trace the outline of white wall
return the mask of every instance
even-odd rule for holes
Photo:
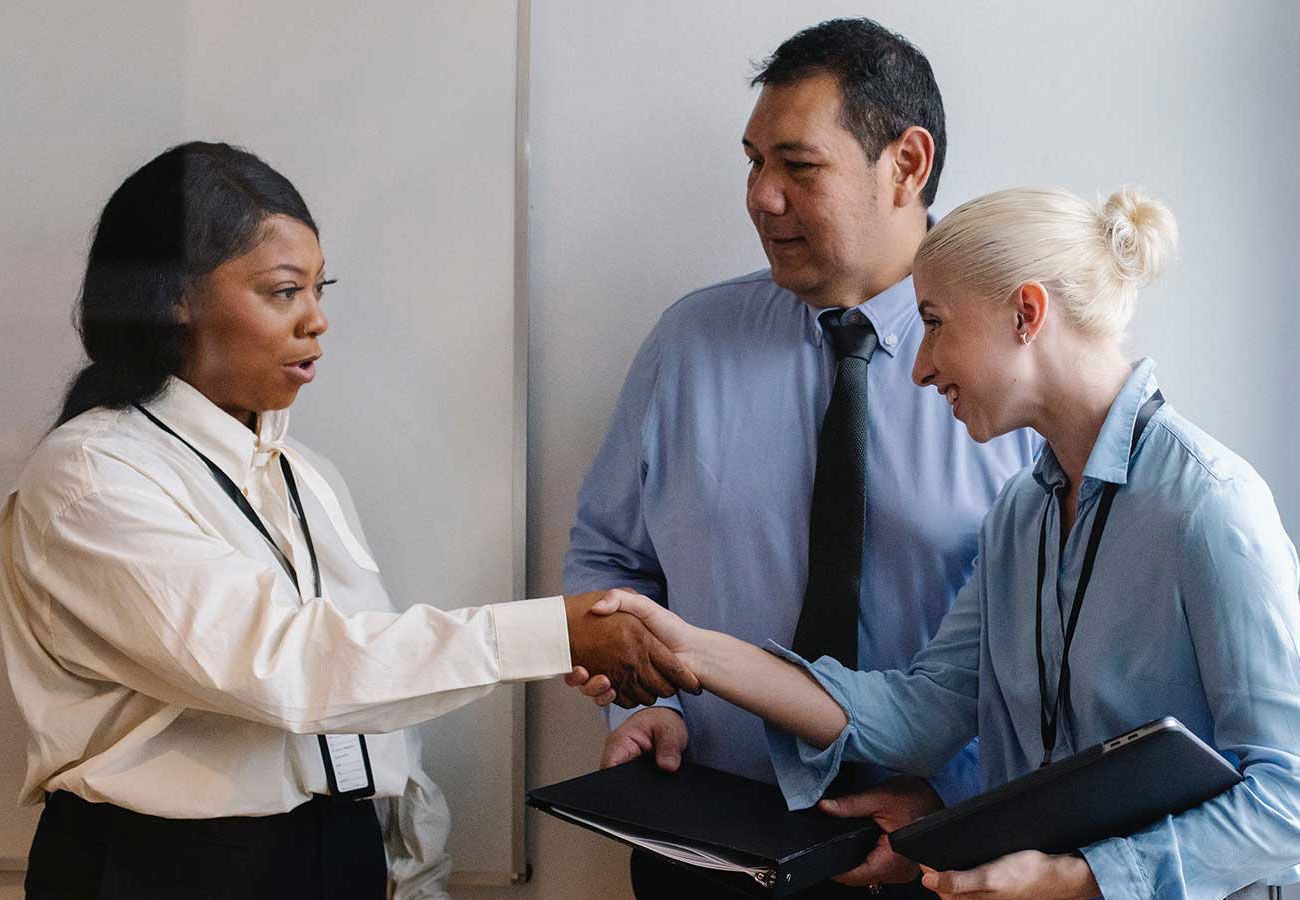
[[[268,4],[252,0],[138,0],[134,3],[10,0],[0,6],[0,247],[0,495],[7,493],[22,461],[54,418],[62,389],[81,355],[70,321],[90,234],[100,208],[125,175],[169,145],[198,137],[245,144],[293,180],[315,212],[330,272],[341,277],[326,299],[331,325],[318,378],[295,405],[293,433],[330,458],[346,476],[391,595],[402,607],[416,601],[451,607],[509,600],[523,593],[522,353],[516,358],[515,248],[516,0],[386,0],[376,11],[347,0],[297,0]],[[425,726],[428,766],[446,793],[458,825],[450,844],[461,874],[507,882],[516,869],[512,821],[519,804],[515,703],[523,688],[506,688]],[[21,723],[0,695],[0,858],[23,855],[33,818],[11,812],[25,757]]]
[[[531,147],[529,593],[557,591],[574,494],[601,437],[631,355],[659,312],[687,289],[763,264],[743,208],[744,163],[738,140],[752,103],[748,65],[801,26],[838,14],[870,14],[913,39],[931,57],[948,105],[950,152],[937,212],[978,192],[1014,183],[1051,182],[1089,193],[1133,180],[1169,202],[1183,227],[1182,261],[1144,297],[1133,330],[1133,352],[1156,355],[1170,400],[1252,460],[1273,486],[1292,534],[1300,533],[1300,484],[1285,467],[1300,434],[1287,376],[1300,318],[1287,293],[1300,236],[1300,177],[1292,163],[1300,132],[1295,85],[1300,82],[1300,10],[1290,1],[1149,3],[909,2],[838,3],[778,0],[614,4],[593,0],[533,0]],[[53,119],[63,139],[39,143],[7,124],[0,128],[0,147],[9,165],[45,165],[65,174],[63,182],[18,184],[0,199],[0,238],[22,242],[42,265],[4,286],[11,296],[68,297],[75,291],[78,263],[51,257],[48,238],[19,211],[42,207],[70,216],[107,176],[154,147],[148,135],[111,158],[101,151],[99,133],[123,117],[180,118],[181,47],[157,48],[119,68],[95,48],[131,45],[153,26],[136,18],[82,19],[31,14],[18,32],[4,23],[0,52],[14,59],[59,29],[66,52],[36,60],[43,83],[0,84],[14,103],[56,88],[69,57],[119,88],[114,106],[52,106],[29,114]],[[626,850],[548,818],[529,814],[533,882],[519,888],[462,890],[465,900],[570,900],[625,897]],[[595,767],[604,725],[559,684],[529,686],[529,782],[539,785]],[[59,378],[73,363],[65,305],[37,310],[20,324],[39,339],[0,354],[1,383],[37,393],[40,410],[53,411]],[[19,896],[13,879],[0,876],[0,899]],[[47,422],[44,412],[16,424],[26,430]],[[333,87],[347,97],[346,78]]]
[[[986,190],[1022,183],[1058,184],[1089,195],[1132,181],[1171,205],[1183,231],[1181,261],[1144,295],[1130,339],[1133,355],[1155,355],[1166,394],[1179,408],[1253,462],[1273,486],[1291,535],[1300,535],[1300,484],[1287,465],[1300,437],[1300,421],[1291,398],[1292,344],[1300,329],[1290,290],[1300,239],[1300,177],[1293,162],[1300,139],[1300,5],[1288,2],[1061,2],[917,3],[912,0],[848,3],[763,0],[704,4],[682,0],[620,5],[593,0],[534,0],[531,99],[529,588],[532,594],[557,590],[576,490],[602,436],[630,358],[660,311],[687,290],[765,264],[742,205],[746,166],[738,141],[753,102],[749,64],[799,28],[838,14],[871,15],[915,41],[930,57],[947,104],[950,148],[936,212]],[[546,900],[626,896],[625,850],[548,818],[530,817],[535,882],[517,895]],[[530,686],[529,781],[535,785],[578,774],[596,764],[604,726],[558,685]]]

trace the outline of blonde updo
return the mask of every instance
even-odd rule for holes
[[[1131,318],[1136,290],[1154,280],[1172,256],[1178,238],[1173,214],[1161,203],[1127,187],[1111,195],[1100,209],[1064,189],[1015,188],[987,194],[959,206],[930,231],[916,254],[915,267],[936,271],[954,282],[969,285],[987,298],[1006,298],[1023,283],[1034,281],[1044,284],[1069,321],[1087,333],[1104,336],[1121,335]]]

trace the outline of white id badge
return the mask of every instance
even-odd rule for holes
[[[364,736],[355,734],[327,734],[318,736],[324,766],[331,795],[337,797],[357,799],[372,796],[376,790]]]

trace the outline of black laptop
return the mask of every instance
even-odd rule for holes
[[[922,818],[890,834],[890,842],[896,853],[939,870],[967,869],[1019,850],[1035,849],[1047,853],[1072,852],[1104,838],[1128,835],[1166,816],[1194,807],[1239,783],[1243,778],[1229,762],[1170,716],[1152,722],[958,804]]]

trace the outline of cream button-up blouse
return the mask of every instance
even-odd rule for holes
[[[441,798],[418,768],[419,753],[401,730],[466,704],[498,684],[559,674],[571,667],[563,602],[558,597],[445,611],[422,603],[396,613],[367,549],[343,482],[325,461],[285,438],[287,411],[265,414],[255,435],[182,380],[174,379],[148,410],[212,461],[244,492],[298,573],[302,594],[272,549],[194,452],[135,409],[88,411],[54,430],[38,447],[0,512],[0,627],[11,686],[30,733],[23,803],[33,804],[57,789],[157,816],[187,818],[281,813],[328,789],[316,734],[328,732],[366,733],[378,798],[414,796],[443,810]],[[290,508],[278,457],[287,456],[297,483],[320,568],[323,596],[313,597],[312,570],[300,524]]]

